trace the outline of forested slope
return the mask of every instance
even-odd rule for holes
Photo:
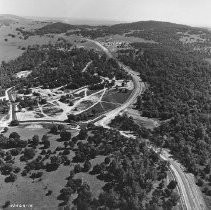
[[[140,77],[150,86],[138,100],[136,106],[141,112],[143,117],[158,118],[162,121],[169,120],[163,123],[160,127],[156,128],[152,134],[151,141],[160,147],[164,147],[169,148],[172,153],[187,169],[190,172],[194,173],[199,181],[197,183],[207,195],[211,194],[210,188],[211,178],[210,170],[211,162],[211,137],[210,133],[211,129],[209,115],[211,110],[210,103],[210,99],[211,89],[210,85],[211,77],[211,66],[203,60],[203,55],[198,53],[179,49],[167,46],[134,43],[135,50],[119,53],[119,57],[124,63],[140,73]]]

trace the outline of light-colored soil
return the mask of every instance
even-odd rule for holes
[[[159,121],[157,120],[145,117],[142,117],[139,111],[134,109],[129,108],[126,110],[126,114],[129,116],[131,116],[138,125],[141,125],[148,129],[152,129],[150,130],[154,129],[154,128],[159,126]]]
[[[25,121],[41,119],[44,120],[56,120],[63,121],[67,119],[67,115],[71,113],[72,114],[79,114],[89,109],[102,100],[103,95],[104,96],[106,89],[100,90],[92,94],[87,96],[86,91],[87,93],[87,88],[85,87],[77,91],[69,91],[69,93],[73,93],[77,95],[78,97],[71,99],[74,103],[72,107],[67,104],[59,101],[62,95],[66,95],[67,94],[62,91],[58,90],[58,88],[54,89],[47,89],[35,88],[31,91],[40,93],[40,95],[48,101],[45,105],[38,104],[38,107],[35,107],[33,111],[28,111],[27,109],[23,109],[17,112],[16,113],[17,119],[20,121]],[[18,96],[24,96],[20,94],[19,94]]]
[[[37,135],[41,138],[42,136],[48,132],[48,130],[41,125],[39,124],[38,124],[33,127],[33,125],[20,126],[14,127],[9,127],[9,130],[4,134],[6,137],[10,137],[9,136],[12,132],[16,132],[20,134],[19,135],[23,138],[22,139],[26,140],[31,138],[35,135]]]
[[[22,72],[18,72],[15,76],[18,78],[23,78],[28,76],[31,72],[32,71],[20,71]]]

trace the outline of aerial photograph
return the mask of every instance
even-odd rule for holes
[[[175,210],[211,210],[211,30],[211,0],[26,0],[0,0],[0,210]]]

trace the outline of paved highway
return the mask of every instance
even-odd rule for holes
[[[194,175],[190,173],[185,173],[184,170],[185,170],[181,165],[181,164],[176,161],[172,158],[171,157],[168,151],[164,150],[163,151],[161,155],[160,155],[162,159],[167,160],[170,164],[170,169],[173,173],[178,183],[179,189],[182,196],[182,203],[185,208],[183,209],[192,210],[206,210],[207,208],[203,198],[202,193],[199,188],[195,183]]]
[[[113,110],[109,112],[104,114],[106,116],[95,123],[95,125],[100,125],[105,127],[109,127],[106,125],[121,112],[133,104],[134,104],[138,96],[139,95],[143,92],[144,88],[144,84],[141,80],[138,73],[134,71],[130,68],[119,61],[117,60],[118,63],[120,67],[121,67],[132,76],[132,79],[134,84],[134,88],[130,96],[125,103]],[[98,42],[94,40],[86,39],[89,41],[94,43],[102,49],[106,54],[109,58],[114,58],[110,51]]]
[[[185,173],[184,170],[179,163],[172,159],[167,151],[165,151],[160,155],[162,159],[166,160],[170,163],[169,167],[175,178],[177,180],[179,189],[182,206],[183,209],[190,210],[203,210],[207,209],[206,205],[202,196],[200,189],[196,186],[193,175]],[[108,125],[111,120],[121,112],[134,103],[136,99],[139,94],[143,93],[144,89],[144,84],[140,79],[138,75],[138,74],[128,67],[122,64],[121,62],[117,61],[119,65],[120,66],[132,76],[133,81],[134,85],[134,89],[129,99],[123,104],[110,112],[106,113],[104,118],[101,119],[94,124],[96,125],[100,125],[108,128]],[[112,54],[109,52],[110,51],[98,42],[94,40],[87,39],[87,40],[92,42],[99,46],[106,54],[109,58],[113,58]]]

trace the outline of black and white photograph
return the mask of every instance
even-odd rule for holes
[[[211,0],[28,0],[0,0],[0,210],[211,210]]]

